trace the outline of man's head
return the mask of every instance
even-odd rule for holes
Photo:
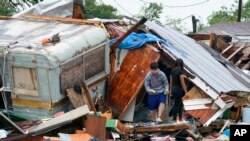
[[[150,65],[151,72],[154,74],[157,74],[159,71],[159,64],[156,62],[152,62]]]

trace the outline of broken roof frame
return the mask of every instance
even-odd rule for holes
[[[151,22],[147,22],[146,25],[149,29],[155,33],[163,39],[164,39],[171,43],[174,48],[174,49],[170,47],[166,46],[163,49],[164,54],[165,54],[171,57],[172,59],[181,58],[184,60],[186,71],[196,76],[194,79],[190,79],[191,83],[192,82],[212,98],[214,103],[221,108],[203,125],[205,126],[209,125],[209,124],[223,113],[226,109],[231,107],[234,103],[234,100],[233,102],[225,103],[220,96],[221,93],[226,92],[232,91],[235,89],[246,91],[250,92],[249,88],[243,84],[240,85],[236,87],[232,87],[230,84],[226,84],[230,87],[221,88],[219,87],[214,87],[213,82],[213,81],[205,79],[204,75],[208,75],[199,73],[199,71],[195,70],[194,64],[197,63],[197,60],[202,59],[195,56],[196,51],[194,52],[189,51],[187,55],[194,55],[194,59],[196,57],[196,61],[192,60],[194,62],[190,63],[188,62],[188,58],[184,55],[178,52],[178,50],[184,51],[184,53],[187,53],[188,49],[196,49],[200,51],[196,53],[201,53],[206,54],[208,59],[213,59],[213,63],[217,63],[217,66],[221,66],[220,68],[212,68],[214,69],[218,69],[222,68],[222,65],[216,60],[212,56],[210,57],[209,58],[210,54],[206,51],[199,45],[194,40],[190,39],[184,35],[181,34],[168,27],[164,27],[164,28],[158,25]],[[236,82],[237,80],[231,76],[231,83]],[[250,82],[250,80],[245,80],[249,82]],[[186,46],[190,48],[185,48]],[[200,65],[199,63],[195,65]],[[200,68],[203,69],[207,69],[205,68]],[[186,44],[181,44],[184,43]],[[202,67],[204,66],[199,66]]]

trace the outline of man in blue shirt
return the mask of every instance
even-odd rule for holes
[[[150,64],[150,70],[146,76],[145,83],[144,83],[146,91],[147,91],[148,95],[148,106],[150,111],[151,117],[153,121],[160,122],[162,121],[161,118],[160,118],[165,108],[167,97],[166,95],[168,94],[169,84],[166,76],[159,68],[159,64],[156,62],[154,62]]]

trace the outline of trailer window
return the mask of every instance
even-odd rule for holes
[[[14,91],[15,95],[23,95],[38,96],[38,92],[37,75],[36,69],[32,68],[16,67],[12,67],[13,73],[13,83]]]

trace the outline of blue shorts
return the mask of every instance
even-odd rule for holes
[[[149,95],[148,93],[148,106],[150,110],[156,110],[158,107],[160,103],[162,103],[166,104],[167,96],[163,93],[165,92],[163,92],[159,94]]]

